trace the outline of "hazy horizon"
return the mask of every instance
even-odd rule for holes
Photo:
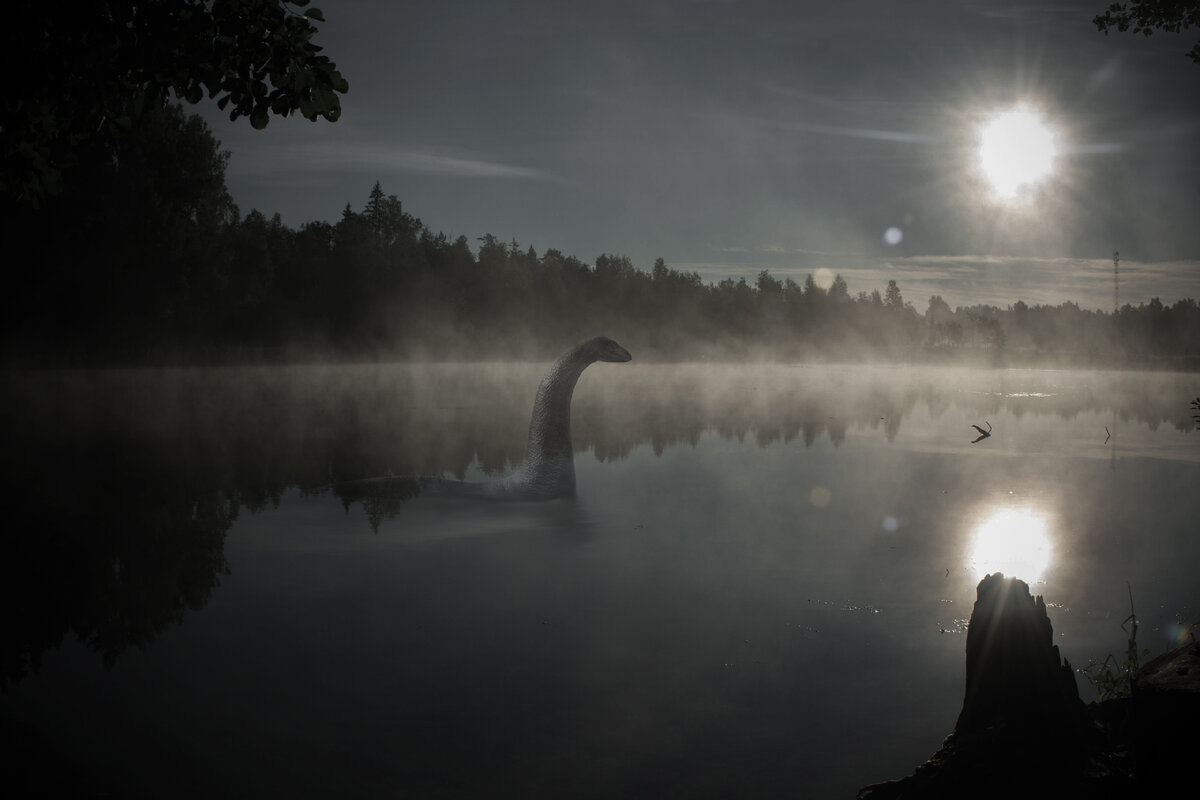
[[[355,1],[332,8],[316,39],[351,83],[337,124],[276,119],[262,132],[228,120],[208,102],[197,106],[232,155],[227,183],[243,211],[279,212],[288,226],[338,218],[347,202],[358,210],[376,179],[431,229],[475,241],[488,233],[543,252],[551,247],[590,263],[600,253],[628,256],[642,270],[658,259],[711,280],[754,275],[763,268],[782,278],[828,268],[843,275],[853,290],[872,290],[895,278],[919,309],[933,293],[955,305],[1076,302],[1083,308],[1112,310],[1112,251],[1121,251],[1122,304],[1200,297],[1200,155],[1200,68],[1184,58],[1190,35],[1099,34],[1091,20],[1106,4],[1097,0],[1009,7],[969,0],[905,6],[870,1],[848,10],[767,2],[611,3],[583,10],[530,0],[497,8],[482,2],[397,7]],[[1055,166],[1023,202],[997,202],[979,168],[980,130],[989,118],[1018,104],[1036,109],[1057,138]]]

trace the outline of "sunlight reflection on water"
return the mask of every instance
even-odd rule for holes
[[[962,703],[963,644],[980,574],[999,570],[1039,585],[1063,655],[1080,664],[1123,647],[1131,586],[1151,652],[1182,642],[1196,617],[1200,449],[1186,400],[1196,394],[1194,374],[636,363],[584,373],[573,406],[577,497],[540,503],[478,504],[447,497],[416,497],[382,510],[336,496],[328,476],[423,473],[486,481],[510,473],[524,454],[531,396],[544,365],[397,364],[151,374],[39,375],[10,382],[7,486],[16,557],[8,590],[23,624],[7,628],[8,653],[44,655],[18,686],[0,694],[0,716],[34,733],[67,762],[116,775],[124,796],[219,796],[232,776],[256,795],[336,796],[353,774],[357,794],[373,796],[851,796],[866,783],[910,773],[951,730]],[[106,666],[101,648],[115,641],[116,665]],[[62,481],[64,462],[84,479]],[[995,433],[973,443],[985,420]]]
[[[975,537],[969,557],[969,564],[977,579],[995,572],[1018,578],[1032,584],[1041,581],[1052,561],[1053,547],[1044,516],[1030,509],[1001,509],[986,517],[975,530]]]

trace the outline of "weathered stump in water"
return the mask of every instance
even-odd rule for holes
[[[1083,706],[1069,663],[1059,658],[1043,598],[1032,598],[1025,583],[996,574],[987,576],[979,585],[966,641],[967,675],[964,702],[955,729],[935,755],[907,778],[869,786],[859,791],[859,800],[924,800],[932,798],[1001,798],[1084,797],[1095,800],[1148,796],[1173,796],[1181,768],[1186,770],[1200,748],[1200,643],[1194,642],[1155,658],[1139,670],[1131,682],[1131,696]]]
[[[890,798],[1037,797],[1062,792],[1066,796],[1079,785],[1087,753],[1089,718],[1079,695],[1071,665],[1060,657],[1043,599],[1031,597],[1026,583],[997,573],[986,577],[979,584],[966,639],[966,686],[963,705],[954,731],[935,755],[907,778],[869,786],[859,792],[859,800],[878,800]]]
[[[1056,738],[1065,733],[1076,734],[1086,725],[1086,710],[1079,696],[1073,670],[1053,643],[1053,632],[1043,597],[1031,597],[1027,583],[995,573],[984,578],[979,584],[966,639],[966,685],[963,705],[954,732],[960,735],[993,735],[1005,729],[1033,728],[1021,734]]]

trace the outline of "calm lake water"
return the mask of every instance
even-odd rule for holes
[[[963,697],[965,626],[980,576],[997,568],[1024,578],[1047,599],[1059,649],[1076,666],[1124,649],[1130,586],[1140,621],[1138,642],[1158,654],[1200,617],[1200,440],[1187,403],[1200,394],[1200,375],[850,366],[660,365],[637,363],[590,366],[574,394],[577,498],[536,504],[421,498],[389,504],[344,503],[328,485],[332,480],[390,474],[441,474],[474,479],[502,475],[522,459],[531,398],[545,364],[378,365],[6,374],[3,392],[9,518],[3,635],[3,724],[22,741],[10,767],[44,786],[98,786],[118,796],[657,797],[850,797],[865,784],[909,774],[951,731]]]

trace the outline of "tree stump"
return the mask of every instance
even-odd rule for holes
[[[1067,796],[1077,787],[1086,756],[1089,721],[1069,663],[1061,659],[1042,597],[1033,598],[1026,583],[997,573],[984,578],[979,584],[966,639],[966,686],[963,705],[954,730],[937,753],[907,778],[869,786],[858,792],[860,800],[886,800],[891,798],[1036,797],[1062,792]]]
[[[1086,710],[1079,696],[1073,669],[1060,655],[1058,647],[1053,644],[1053,632],[1043,597],[1031,597],[1027,583],[995,573],[984,578],[979,584],[966,638],[966,686],[963,705],[954,730],[959,735],[995,735],[1008,728],[1041,738],[1057,738],[1064,734],[1076,734],[1086,726]]]

